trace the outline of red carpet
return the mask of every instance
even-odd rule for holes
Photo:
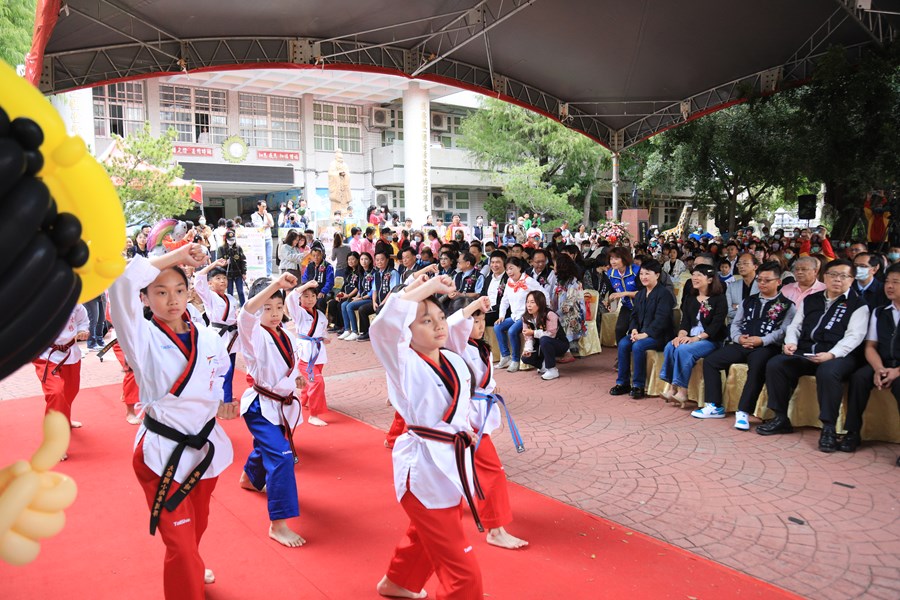
[[[265,496],[239,489],[237,481],[251,441],[241,419],[225,424],[235,446],[235,462],[221,478],[213,498],[210,527],[200,548],[208,566],[216,571],[217,583],[208,587],[208,597],[215,600],[284,597],[311,599],[379,598],[373,588],[383,574],[393,548],[408,523],[393,494],[389,451],[382,447],[383,432],[333,412],[326,429],[303,425],[295,434],[301,461],[297,472],[302,516],[295,522],[309,544],[299,549],[284,548],[268,539]],[[516,485],[509,486],[516,520],[510,531],[532,542],[524,552],[503,550],[488,546],[469,519],[466,524],[484,575],[486,599],[606,598],[757,599],[798,598],[784,591],[664,543],[605,521]],[[76,401],[74,416],[86,425],[74,433],[69,460],[58,469],[74,477],[80,493],[61,535],[44,542],[41,556],[30,566],[15,568],[0,562],[0,597],[7,599],[161,599],[162,541],[148,535],[148,510],[131,469],[131,450],[136,427],[125,424],[118,385],[84,390]],[[39,440],[43,398],[31,398],[0,403],[0,466],[31,455]],[[437,583],[433,577],[426,588],[433,599]]]

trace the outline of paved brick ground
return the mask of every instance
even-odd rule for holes
[[[505,431],[496,435],[498,447],[511,480],[592,513],[627,526],[805,596],[817,599],[871,598],[893,600],[900,596],[900,471],[894,465],[900,446],[881,443],[866,444],[854,454],[822,454],[815,450],[819,431],[807,428],[792,435],[767,438],[732,429],[733,419],[700,421],[658,399],[632,400],[607,395],[613,383],[613,354],[608,348],[603,354],[561,367],[562,377],[554,382],[542,382],[533,371],[498,375],[501,391],[511,407],[528,449],[517,455]],[[367,343],[334,341],[329,348],[330,363],[325,372],[330,407],[386,430],[393,413],[385,404],[385,378]],[[83,387],[116,383],[122,375],[113,356],[101,365],[91,353],[84,361]],[[0,400],[40,394],[34,371],[26,367],[0,383]]]

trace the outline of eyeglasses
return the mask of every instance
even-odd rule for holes
[[[825,278],[844,280],[853,278],[853,276],[845,274],[829,272],[825,274]]]

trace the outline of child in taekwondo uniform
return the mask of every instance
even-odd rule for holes
[[[329,344],[330,340],[327,336],[327,316],[316,307],[318,282],[314,279],[307,282],[289,294],[286,300],[288,314],[295,323],[297,336],[299,340],[299,368],[302,376],[306,377],[307,383],[301,390],[301,406],[308,406],[310,415],[307,421],[310,425],[322,427],[329,424],[319,417],[327,411],[324,380],[322,372],[324,366],[328,361],[324,344]]]
[[[228,284],[228,280],[224,268],[228,265],[226,259],[220,259],[195,272],[194,287],[204,306],[206,314],[210,322],[210,327],[220,335],[225,342],[230,359],[230,368],[224,380],[223,391],[223,400],[230,403],[234,400],[233,393],[233,381],[236,356],[238,350],[237,315],[240,306],[235,298],[226,292]]]
[[[391,294],[371,328],[372,349],[387,371],[389,401],[409,426],[409,430],[397,439],[392,453],[396,496],[411,522],[406,534],[396,549],[386,574],[376,587],[380,595],[425,598],[423,586],[434,572],[439,580],[438,599],[483,600],[482,572],[462,528],[462,499],[466,498],[479,528],[483,530],[471,494],[479,489],[471,467],[473,437],[468,424],[470,406],[471,374],[464,360],[458,354],[443,348],[449,335],[446,319],[433,294],[448,294],[456,289],[451,278],[445,275],[429,279],[423,274],[400,293]]]
[[[78,342],[89,339],[89,319],[84,305],[78,304],[74,308],[68,320],[52,345],[43,351],[32,363],[40,380],[46,403],[45,413],[54,410],[63,413],[73,428],[79,428],[82,424],[71,419],[72,404],[80,389],[81,360],[82,356]]]
[[[252,491],[266,491],[270,523],[269,536],[285,546],[298,548],[306,541],[288,526],[287,520],[299,516],[298,494],[294,469],[295,455],[292,436],[294,428],[302,422],[301,406],[294,395],[296,387],[306,385],[305,374],[298,370],[295,350],[298,346],[296,338],[280,326],[285,315],[284,294],[298,284],[295,276],[286,272],[273,282],[267,279],[258,280],[252,285],[251,296],[238,317],[238,329],[243,354],[253,385],[245,391],[241,399],[241,413],[253,437],[253,449],[246,462],[240,480],[241,486]]]
[[[491,299],[483,296],[467,304],[458,300],[450,306],[465,306],[450,315],[447,320],[449,335],[446,347],[462,356],[470,367],[475,378],[475,390],[469,422],[476,434],[475,466],[485,498],[475,500],[483,524],[488,530],[487,543],[504,548],[514,549],[526,546],[528,542],[511,535],[504,529],[512,520],[506,476],[491,436],[492,432],[500,427],[504,411],[517,452],[524,452],[524,445],[504,400],[496,392],[491,351],[490,347],[483,339],[485,328],[485,314],[491,310]]]
[[[230,441],[215,418],[236,418],[238,404],[222,404],[222,377],[228,372],[230,361],[222,339],[211,329],[197,327],[184,317],[188,296],[188,281],[179,264],[197,266],[207,259],[200,244],[188,244],[170,253],[151,259],[136,256],[110,290],[112,319],[125,357],[134,372],[139,389],[144,418],[136,438],[133,466],[151,511],[150,530],[153,535],[158,528],[166,548],[163,576],[165,599],[202,600],[206,583],[215,580],[211,570],[205,570],[199,551],[199,542],[207,526],[210,498],[219,474],[233,461]],[[144,305],[150,308],[152,320],[144,319]]]

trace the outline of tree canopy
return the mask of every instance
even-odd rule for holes
[[[466,149],[477,163],[495,172],[496,181],[503,189],[502,202],[514,204],[522,210],[544,214],[550,218],[564,218],[575,222],[583,211],[585,220],[589,220],[590,204],[595,195],[595,183],[601,168],[609,165],[609,152],[597,143],[549,118],[497,99],[485,99],[482,109],[474,112],[462,121],[460,145]]]
[[[13,67],[24,63],[25,55],[30,49],[36,10],[36,0],[0,0],[0,58]]]
[[[149,123],[145,123],[143,128],[123,138],[116,137],[117,150],[106,163],[106,169],[112,179],[121,200],[127,223],[151,222],[185,213],[193,205],[190,197],[192,185],[173,185],[183,174],[183,168],[173,161],[173,143],[177,134],[171,127],[167,132],[157,137],[151,135]]]

